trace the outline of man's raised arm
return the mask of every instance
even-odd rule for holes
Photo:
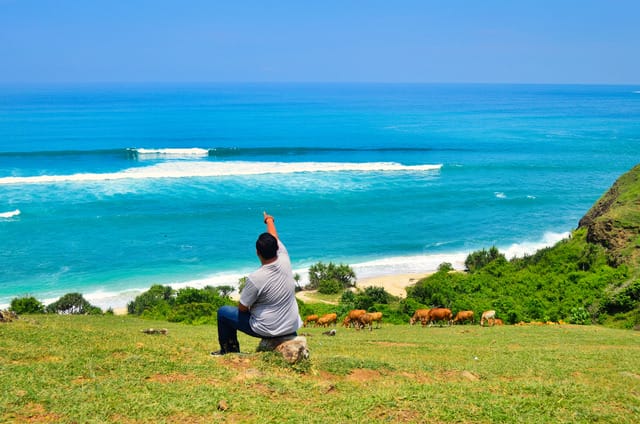
[[[278,237],[274,221],[274,217],[268,214],[267,214],[265,210],[263,213],[264,217],[264,224],[265,222],[267,228],[267,232],[272,235],[277,239],[278,239]]]

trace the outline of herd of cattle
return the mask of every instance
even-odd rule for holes
[[[451,310],[447,308],[432,308],[430,309],[417,309],[408,322],[412,325],[419,321],[424,326],[436,323],[445,323],[449,325],[456,324],[475,323],[474,315],[473,311],[459,311],[454,318]],[[374,321],[378,329],[382,320],[382,312],[367,312],[366,310],[356,309],[348,312],[343,321],[345,327],[353,327],[357,329],[362,329],[368,326],[371,331]],[[304,321],[304,328],[313,323],[315,326],[328,327],[330,324],[336,326],[338,318],[336,313],[331,313],[320,316],[314,314],[308,315]],[[483,326],[486,324],[490,326],[503,324],[502,320],[496,317],[496,310],[490,310],[482,313],[479,325]]]
[[[468,310],[458,312],[454,318],[451,310],[447,308],[433,308],[429,309],[419,309],[415,311],[409,322],[412,326],[419,320],[423,326],[428,325],[432,325],[439,322],[450,325],[454,324],[475,323],[475,316],[474,311]],[[490,326],[497,325],[503,325],[503,321],[499,318],[496,318],[496,314],[495,310],[489,310],[482,313],[480,321],[480,325],[483,326],[486,324]]]

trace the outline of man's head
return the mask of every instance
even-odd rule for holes
[[[277,257],[278,244],[277,240],[274,236],[266,232],[261,234],[258,238],[256,242],[256,249],[258,254],[261,258],[265,260],[269,260]]]

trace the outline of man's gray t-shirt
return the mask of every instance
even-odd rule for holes
[[[253,331],[264,337],[274,337],[294,333],[302,325],[295,296],[295,285],[289,255],[284,245],[278,240],[278,255],[276,261],[262,266],[257,270],[248,276],[245,286],[241,294],[240,302],[251,310],[250,325]]]

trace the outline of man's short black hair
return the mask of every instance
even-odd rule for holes
[[[261,234],[258,238],[256,242],[256,249],[257,251],[263,259],[271,259],[277,256],[278,244],[277,240],[274,236],[267,232]]]

